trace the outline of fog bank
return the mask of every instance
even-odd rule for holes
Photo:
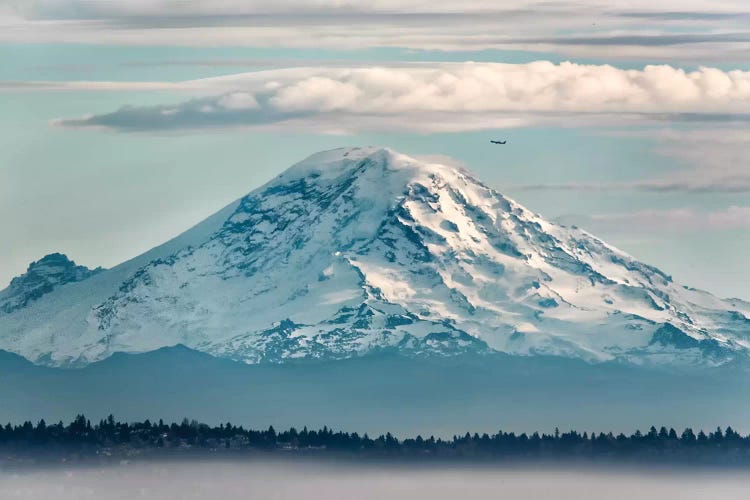
[[[39,469],[16,472],[0,472],[0,498],[6,499],[57,500],[91,499],[106,500],[232,499],[283,499],[316,498],[333,500],[355,498],[364,500],[429,498],[435,500],[460,498],[464,500],[491,498],[517,499],[534,498],[631,500],[635,498],[644,500],[678,498],[682,500],[746,498],[750,477],[737,472],[722,472],[718,470],[632,470],[523,468],[507,467],[502,468],[476,467],[359,466],[333,463],[269,462],[211,462],[134,463],[108,467]]]

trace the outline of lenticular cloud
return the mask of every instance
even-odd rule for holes
[[[555,64],[545,60],[526,64],[473,63],[357,68],[298,68],[248,73],[180,83],[177,87],[199,94],[177,105],[141,107],[127,106],[110,113],[69,120],[60,120],[58,124],[77,127],[96,126],[118,130],[169,129],[241,126],[261,126],[284,122],[331,124],[350,129],[405,127],[425,131],[487,128],[575,116],[590,119],[630,114],[648,118],[666,115],[736,119],[750,112],[750,72],[705,68],[689,71],[669,66],[647,66],[640,70],[626,70],[607,65],[584,65],[567,62]]]

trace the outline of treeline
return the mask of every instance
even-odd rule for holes
[[[499,432],[492,434],[467,433],[447,439],[418,436],[401,440],[389,433],[375,437],[363,434],[334,431],[326,427],[320,430],[290,429],[278,433],[272,426],[266,430],[252,430],[229,423],[212,426],[185,419],[180,424],[148,421],[131,423],[116,421],[112,416],[93,425],[85,416],[78,416],[70,423],[47,424],[44,420],[0,427],[0,450],[6,457],[16,454],[30,454],[53,450],[113,454],[127,454],[164,449],[178,450],[239,451],[246,450],[309,453],[336,453],[354,456],[375,457],[478,459],[524,458],[529,459],[560,458],[602,459],[611,458],[644,458],[686,460],[726,460],[750,463],[750,436],[742,436],[730,427],[707,433],[688,429],[678,433],[673,429],[651,427],[647,433],[637,431],[631,435],[580,432],[528,433]]]

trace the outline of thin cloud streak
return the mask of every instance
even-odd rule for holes
[[[90,0],[18,0],[0,7],[0,40],[20,42],[54,42],[192,46],[319,47],[340,48],[398,47],[422,50],[546,50],[568,57],[647,58],[663,60],[670,57],[693,61],[744,60],[750,45],[746,28],[749,11],[746,3],[736,0],[651,1],[591,0],[578,2],[521,0],[462,2],[453,1],[427,2],[422,0],[355,2],[332,0],[278,0],[273,2],[229,0],[210,3],[194,0],[138,0],[118,1]]]
[[[651,130],[610,132],[606,134],[656,141],[655,152],[678,163],[684,167],[650,179],[627,182],[603,183],[572,182],[568,183],[544,183],[516,186],[517,190],[615,191],[628,190],[657,193],[704,193],[729,194],[750,193],[750,162],[747,158],[747,152],[750,148],[750,124],[744,123],[742,128],[730,128],[712,123],[710,128],[699,127],[688,130],[667,130],[655,131]]]
[[[585,215],[569,215],[558,218],[557,221],[564,224],[575,224],[583,227],[595,229],[619,230],[629,232],[653,232],[657,233],[672,232],[681,232],[735,230],[743,230],[750,229],[750,206],[730,206],[725,209],[714,211],[702,211],[689,208],[682,208],[663,210],[650,209],[624,213]]]
[[[719,179],[700,182],[693,182],[688,180],[682,181],[655,180],[624,183],[572,183],[528,184],[513,186],[514,190],[525,191],[591,191],[595,192],[622,191],[628,190],[657,193],[734,193],[750,193],[750,179],[739,177],[735,179]],[[683,177],[690,177],[687,173]]]

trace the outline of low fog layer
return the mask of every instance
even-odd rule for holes
[[[739,473],[724,473],[717,470],[673,470],[609,472],[602,470],[564,470],[539,468],[389,467],[279,462],[269,463],[243,462],[140,463],[98,468],[65,468],[8,473],[0,471],[0,498],[75,500],[85,499],[110,500],[152,499],[156,500],[221,498],[226,499],[284,499],[288,498],[363,499],[399,499],[429,498],[433,500],[461,498],[465,500],[503,497],[509,499],[537,498],[630,500],[635,499],[746,499],[750,478]]]

